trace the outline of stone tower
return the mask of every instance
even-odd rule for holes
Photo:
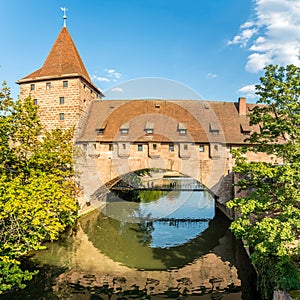
[[[30,95],[34,102],[39,108],[40,118],[46,129],[49,130],[56,128],[60,128],[67,129],[73,127],[81,127],[78,123],[84,111],[85,111],[91,100],[101,99],[104,95],[92,82],[67,28],[64,26],[61,30],[57,38],[42,67],[34,72],[16,82],[20,85],[20,99],[23,100]]]

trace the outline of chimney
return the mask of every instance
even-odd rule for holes
[[[238,109],[239,115],[247,115],[247,113],[246,98],[244,97],[239,97],[238,102]]]

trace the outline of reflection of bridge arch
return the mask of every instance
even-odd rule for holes
[[[111,180],[104,185],[99,187],[91,196],[91,199],[94,200],[100,199],[108,190],[119,191],[142,190],[146,190],[173,191],[207,191],[216,199],[219,197],[216,194],[198,180],[185,174],[169,170],[161,169],[141,169],[134,172],[129,172],[123,175],[117,177]]]
[[[136,234],[139,224],[125,223],[115,219],[103,216],[98,211],[94,211],[88,218],[84,218],[80,220],[81,227],[95,247],[99,249],[101,253],[106,255],[115,261],[128,266],[132,268],[148,270],[165,270],[174,267],[180,268],[185,265],[192,263],[195,259],[212,251],[215,247],[219,245],[219,239],[224,236],[231,222],[218,211],[213,219],[209,222],[209,227],[198,236],[183,244],[167,248],[145,248],[140,245],[140,236]],[[138,257],[132,253],[132,248],[134,244],[140,251],[145,253]],[[109,244],[104,241],[106,236],[109,231],[110,240]],[[152,266],[147,266],[147,261],[152,261]],[[130,248],[126,243],[130,242]],[[153,264],[153,258],[157,262]],[[120,256],[120,249],[122,253]]]

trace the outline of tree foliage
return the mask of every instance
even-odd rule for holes
[[[47,240],[55,240],[66,227],[74,222],[76,218],[77,206],[75,199],[77,189],[74,180],[72,157],[72,131],[63,131],[59,129],[48,132],[44,131],[37,113],[37,108],[30,97],[22,101],[12,101],[9,89],[4,82],[0,94],[0,220],[0,294],[6,290],[16,287],[23,288],[25,280],[30,280],[35,273],[21,269],[20,258],[31,250],[38,250],[43,248],[42,243]]]
[[[300,94],[300,69],[292,65],[282,67],[270,65],[266,67],[264,76],[260,78],[260,85],[256,85],[256,92],[259,97],[258,105],[254,108],[250,115],[250,124],[260,126],[261,130],[251,135],[249,141],[256,146],[251,150],[264,152],[275,156],[279,164],[256,162],[248,162],[244,155],[245,149],[234,152],[236,163],[235,171],[244,175],[238,184],[241,190],[247,190],[247,197],[230,201],[227,207],[234,208],[238,216],[231,227],[235,234],[247,242],[251,251],[251,257],[258,270],[259,276],[258,285],[262,293],[263,299],[272,299],[273,289],[283,289],[288,290],[299,287],[299,264],[296,263],[299,259],[300,217],[300,104],[299,100]]]

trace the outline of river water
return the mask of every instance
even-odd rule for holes
[[[8,299],[134,299],[255,299],[255,275],[252,267],[240,241],[236,240],[229,229],[230,222],[215,206],[214,198],[208,191],[199,189],[193,191],[184,187],[191,187],[191,183],[182,178],[181,184],[172,180],[172,189],[158,189],[127,191],[117,190],[107,195],[106,205],[81,217],[76,226],[56,242],[46,244],[47,250],[32,253],[28,265],[40,269],[40,273],[24,290],[12,293]]]

